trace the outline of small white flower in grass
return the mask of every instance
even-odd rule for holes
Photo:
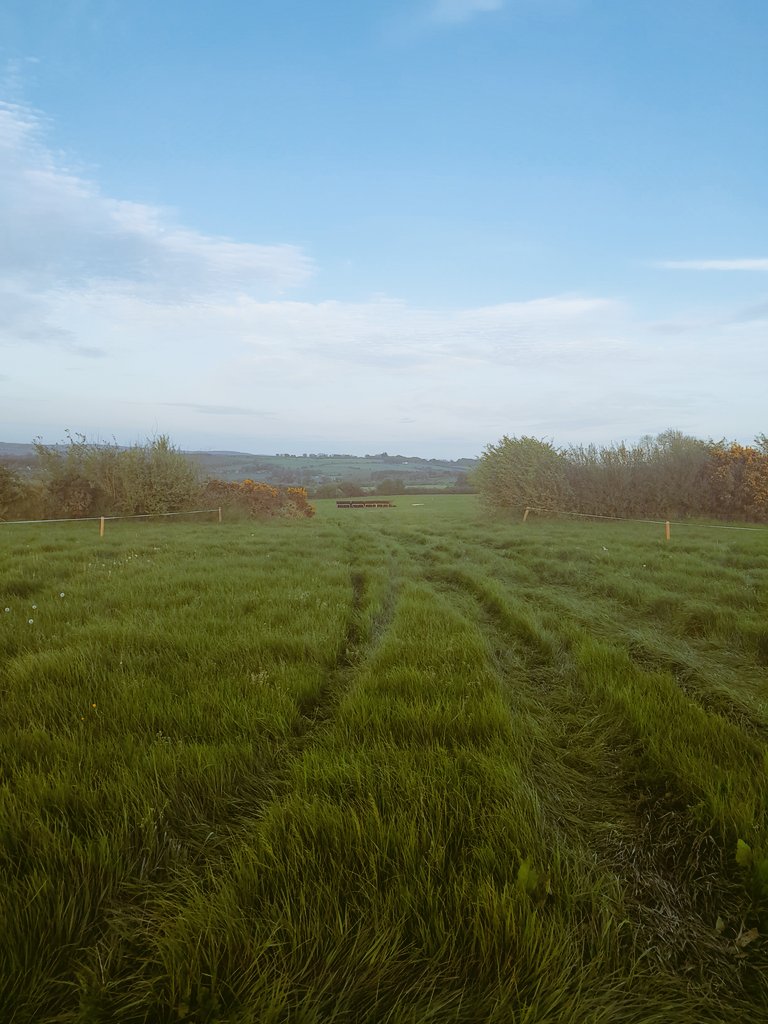
[[[34,619],[33,618],[29,618],[31,619],[28,619],[28,624],[32,624],[34,623]]]
[[[36,610],[37,609],[37,605],[36,604],[32,604],[32,610]]]
[[[8,607],[7,606],[4,610],[5,613],[9,613],[11,609]]]
[[[60,592],[59,596],[60,598],[64,598],[65,597],[65,593],[64,592]]]

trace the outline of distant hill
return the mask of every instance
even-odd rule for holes
[[[386,453],[362,456],[354,456],[345,454],[311,453],[304,455],[281,454],[272,456],[230,452],[191,452],[187,455],[198,465],[203,474],[227,480],[251,479],[278,483],[297,484],[311,487],[333,482],[353,482],[363,486],[374,486],[383,479],[401,479],[407,486],[429,486],[442,487],[452,484],[459,475],[467,473],[475,467],[477,460],[471,459],[448,460],[426,459],[415,456],[390,455]]]
[[[0,442],[0,459],[13,458],[34,458],[35,454],[34,446],[31,444],[12,443]]]
[[[33,476],[36,460],[36,454],[32,444],[25,444],[0,442],[0,463],[12,469],[22,476]]]
[[[409,487],[441,488],[449,486],[476,466],[478,460],[465,458],[456,460],[426,459],[416,456],[391,455],[385,452],[362,456],[322,453],[264,455],[231,451],[191,451],[184,454],[199,467],[202,477],[214,477],[233,482],[249,478],[257,481],[315,487],[334,482],[352,482],[364,487],[371,487],[385,479],[400,479]],[[33,444],[0,442],[0,461],[26,475],[34,472],[36,458]]]

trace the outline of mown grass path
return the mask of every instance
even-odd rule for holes
[[[0,529],[0,1019],[11,1022],[392,1022],[586,1022],[720,1022],[768,1017],[768,761],[768,534],[678,529],[670,545],[653,526],[488,521],[472,497],[434,497],[376,512],[342,511],[320,502],[316,519],[304,523],[113,525],[102,541],[89,524]]]

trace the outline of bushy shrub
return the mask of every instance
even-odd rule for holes
[[[707,479],[713,514],[762,521],[768,520],[768,445],[763,444],[755,448],[734,443],[719,442],[710,446]]]
[[[550,443],[533,437],[510,437],[505,435],[496,445],[488,444],[471,479],[487,504],[494,509],[521,509],[527,506],[556,510],[568,506],[571,496],[564,455]]]
[[[0,519],[5,520],[33,518],[39,518],[42,514],[42,506],[40,489],[35,484],[25,480],[14,470],[0,463]]]
[[[212,479],[206,483],[203,493],[203,500],[215,506],[219,506],[237,514],[246,515],[251,518],[265,518],[277,516],[295,518],[312,517],[315,512],[315,508],[308,503],[305,487],[277,487],[248,479],[238,482],[234,482]]]
[[[165,434],[127,448],[116,445],[88,442],[84,435],[67,433],[65,443],[48,446],[36,440],[35,447],[42,474],[42,484],[47,515],[55,517],[82,517],[100,515],[135,515],[174,512],[193,509],[199,499],[200,487],[196,468]]]
[[[768,437],[759,435],[753,448],[733,442],[706,442],[669,429],[655,437],[646,436],[635,444],[581,445],[558,450],[548,442],[528,437],[503,437],[497,445],[487,445],[472,479],[487,505],[496,509],[521,509],[527,506],[616,517],[681,517],[693,515],[768,521]]]

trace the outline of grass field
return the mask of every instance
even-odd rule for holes
[[[100,541],[96,523],[0,528],[0,1019],[6,1024],[93,1022],[229,1022],[233,1024],[406,1024],[490,1022],[509,1024],[690,1024],[768,1020],[768,533],[676,527],[668,545],[659,525],[487,521],[472,496],[398,498],[395,510],[341,511],[321,501],[311,522],[111,524]]]

